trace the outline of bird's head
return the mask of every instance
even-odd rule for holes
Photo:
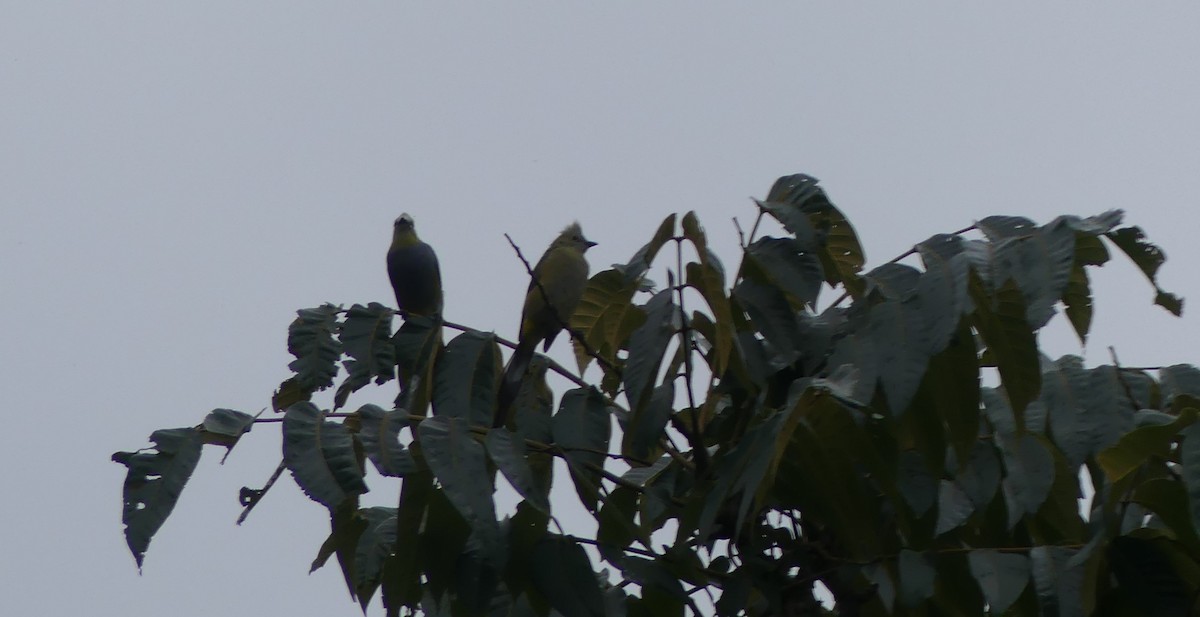
[[[402,229],[409,230],[413,230],[415,225],[413,217],[407,213],[402,213],[399,217],[395,219],[394,226],[397,230]]]
[[[578,250],[582,253],[594,246],[598,243],[589,240],[584,236],[579,222],[574,222],[564,229],[556,240],[554,244],[574,248]]]

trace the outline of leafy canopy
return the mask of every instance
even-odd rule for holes
[[[325,542],[314,541],[314,570],[336,557],[352,596],[365,608],[378,592],[388,614],[475,615],[946,615],[1179,615],[1198,610],[1200,559],[1200,371],[1186,364],[1152,369],[1085,365],[1077,356],[1048,359],[1038,351],[1037,333],[1061,309],[1081,341],[1086,341],[1094,309],[1088,276],[1117,249],[1137,264],[1154,289],[1154,302],[1178,316],[1183,302],[1157,285],[1164,254],[1115,210],[1087,218],[1063,215],[1041,226],[1022,217],[991,216],[955,233],[934,235],[897,259],[864,273],[865,255],[851,224],[812,177],[797,174],[779,179],[758,206],[736,270],[726,270],[694,213],[669,216],[630,261],[594,275],[570,324],[580,374],[595,363],[599,377],[590,382],[543,357],[535,359],[507,426],[490,430],[503,363],[498,336],[415,316],[393,331],[393,310],[376,303],[302,309],[288,331],[293,373],[273,395],[281,421],[220,409],[195,427],[155,431],[152,449],[113,455],[127,467],[123,517],[128,544],[140,568],[149,543],[174,506],[207,443],[232,449],[255,422],[279,421],[283,435],[282,463],[308,497],[330,511],[331,531]],[[564,533],[550,495],[556,458],[597,529],[588,538]],[[341,410],[356,391],[394,378],[411,375],[393,409],[367,404],[352,412]],[[371,482],[400,481],[397,507],[360,507],[360,498]],[[515,510],[501,515],[494,500],[499,475],[520,495]],[[576,386],[556,398],[546,381],[553,370]],[[665,269],[667,285],[657,292],[645,276],[655,267]],[[248,512],[271,486],[241,491]],[[781,236],[757,235],[766,218],[779,222]],[[326,389],[333,392],[331,411],[311,400]],[[444,327],[461,332],[444,343]]]

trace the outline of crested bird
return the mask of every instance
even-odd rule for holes
[[[581,299],[588,280],[589,266],[584,253],[596,243],[584,238],[579,222],[567,226],[550,245],[533,269],[533,274],[524,301],[517,345],[503,376],[498,397],[498,409],[493,425],[502,426],[507,421],[508,409],[516,397],[537,345],[542,342],[544,351],[548,349],[558,334],[569,321]]]
[[[397,308],[406,318],[410,315],[420,315],[433,318],[440,317],[442,311],[443,295],[438,261],[434,250],[417,236],[412,215],[404,213],[394,221],[393,238],[387,254],[387,269],[397,302]]]

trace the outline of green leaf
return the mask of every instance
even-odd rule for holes
[[[629,335],[644,320],[644,311],[630,302],[638,289],[637,279],[631,280],[616,268],[602,271],[591,277],[576,309],[570,318],[570,326],[580,333],[595,352],[611,364],[618,365],[617,352],[623,348]],[[576,359],[581,374],[594,359],[585,348],[573,340]]]
[[[868,282],[868,290],[876,290],[885,298],[890,300],[905,301],[914,297],[918,290],[919,281],[922,273],[918,270],[910,266],[897,263],[886,263],[866,273],[864,277]]]
[[[950,441],[957,456],[964,459],[970,455],[971,450],[977,442],[979,430],[980,388],[979,366],[975,341],[967,321],[961,318],[959,326],[940,351],[931,358],[924,378],[928,384],[931,399],[945,429],[946,438]]]
[[[1011,281],[1003,285],[991,295],[987,293],[981,280],[973,274],[971,278],[971,293],[976,305],[974,324],[995,359],[1019,431],[1024,429],[1024,412],[1029,403],[1037,397],[1041,387],[1040,363],[1035,333],[1025,318],[1026,312],[1022,294]]]
[[[227,409],[213,409],[200,425],[202,441],[207,444],[221,445],[227,448],[226,457],[239,440],[242,435],[250,431],[255,421],[255,417],[239,411]]]
[[[1042,369],[1042,389],[1038,398],[1047,409],[1050,437],[1063,454],[1071,468],[1078,468],[1089,457],[1093,455],[1098,436],[1094,430],[1094,419],[1086,401],[1091,383],[1090,375],[1082,366],[1082,360],[1076,356],[1065,356]]]
[[[1082,604],[1083,567],[1071,564],[1071,559],[1079,552],[1075,549],[1052,546],[1036,546],[1030,549],[1031,572],[1042,613],[1048,617],[1056,617],[1086,614]]]
[[[702,258],[701,263],[692,262],[685,265],[687,284],[697,290],[705,300],[712,312],[715,334],[710,340],[713,346],[710,356],[710,364],[714,373],[723,374],[729,365],[734,346],[734,321],[729,299],[725,294],[724,285],[724,273],[719,263],[713,259]]]
[[[491,473],[488,472],[484,446],[473,438],[464,419],[456,416],[436,416],[420,422],[418,436],[425,459],[449,501],[483,543],[493,564],[502,565],[500,527],[496,520],[493,498],[494,487]]]
[[[775,367],[791,365],[799,356],[797,345],[801,339],[797,314],[782,292],[775,287],[757,282],[748,278],[738,283],[733,291],[733,296],[749,316],[751,321],[777,356],[773,360]]]
[[[897,570],[899,574],[898,589],[898,600],[900,605],[906,607],[915,607],[933,595],[936,572],[925,556],[921,553],[903,548],[898,555],[897,564]]]
[[[1159,372],[1159,379],[1162,389],[1163,404],[1167,408],[1173,408],[1175,400],[1182,396],[1189,396],[1195,399],[1200,399],[1200,370],[1189,364],[1177,364],[1163,368]]]
[[[1165,425],[1153,425],[1140,427],[1123,436],[1117,444],[1098,453],[1096,458],[1109,481],[1114,483],[1126,477],[1151,458],[1166,459],[1170,451],[1171,444],[1181,430],[1191,425],[1197,420],[1197,409],[1188,408],[1172,423]]]
[[[282,413],[296,403],[308,401],[311,399],[312,392],[305,389],[295,377],[290,377],[282,382],[278,388],[273,394],[272,399],[272,409],[277,412]]]
[[[971,572],[982,591],[992,613],[1003,614],[1014,603],[1024,590],[1030,579],[1031,572],[1029,560],[1025,555],[1010,553],[1003,553],[993,550],[973,550],[968,555],[968,562]]]
[[[441,321],[420,315],[409,315],[395,332],[392,339],[401,389],[401,396],[397,398],[396,406],[407,408],[413,415],[426,415],[429,399],[434,388],[434,371],[438,354],[441,349],[442,333]]]
[[[887,300],[870,308],[867,332],[871,338],[878,357],[880,379],[892,414],[902,414],[916,392],[926,371],[930,346],[926,334],[920,304],[914,301]]]
[[[202,444],[200,433],[194,428],[158,429],[150,437],[156,452],[116,452],[111,460],[126,466],[128,470],[124,482],[122,520],[127,544],[140,570],[150,542],[171,512],[199,460]]]
[[[935,531],[935,535],[940,535],[957,528],[965,522],[974,511],[974,505],[968,495],[952,481],[946,480],[941,480],[939,485],[938,498],[938,516]]]
[[[1143,615],[1158,617],[1168,617],[1188,615],[1195,606],[1197,586],[1200,579],[1200,570],[1194,554],[1188,555],[1181,546],[1161,537],[1148,538],[1121,536],[1113,539],[1110,545],[1108,559],[1119,586],[1125,588],[1132,597],[1137,598]]]
[[[961,464],[955,478],[956,483],[968,497],[977,509],[984,509],[990,504],[1000,484],[1001,475],[1000,460],[992,443],[978,440],[971,449],[970,456],[965,465]]]
[[[331,386],[337,373],[337,361],[342,351],[334,336],[337,329],[337,319],[340,308],[331,304],[325,304],[319,307],[299,310],[297,317],[289,327],[287,341],[288,350],[296,359],[287,366],[293,371],[296,386],[301,392],[309,393]]]
[[[1182,443],[1179,462],[1180,468],[1180,475],[1185,486],[1193,529],[1200,534],[1200,422],[1184,428],[1181,432],[1184,438]]]
[[[356,596],[365,613],[372,597],[382,582],[386,560],[395,547],[396,537],[396,508],[372,507],[359,510],[358,517],[365,523],[356,543],[354,555],[354,580]]]
[[[673,381],[668,381],[654,388],[648,403],[634,410],[622,434],[622,455],[645,461],[652,459],[662,451],[659,445],[664,435],[665,428],[673,411],[672,407],[675,395]]]
[[[1166,259],[1165,253],[1157,246],[1145,241],[1143,231],[1138,227],[1126,227],[1105,233],[1106,237],[1125,253],[1143,273],[1153,286],[1156,292],[1155,304],[1160,305],[1173,314],[1177,316],[1181,315],[1183,301],[1177,297],[1159,288],[1156,278],[1157,272]]]
[[[1046,499],[1055,480],[1055,461],[1040,437],[1027,433],[1021,435],[996,440],[1000,445],[1006,472],[1004,484],[1011,489],[1016,502],[1025,513],[1036,513]]]
[[[336,391],[334,410],[344,405],[349,395],[374,380],[379,385],[395,377],[395,348],[391,341],[391,325],[393,310],[373,301],[367,306],[356,304],[352,305],[338,329],[338,337],[347,360],[342,361],[348,375]]]
[[[747,248],[747,254],[769,278],[771,283],[786,293],[791,304],[798,308],[804,305],[815,305],[824,279],[820,261],[811,250],[805,250],[803,244],[795,240],[764,237],[750,244]]]
[[[595,511],[600,483],[599,470],[603,469],[610,438],[611,424],[603,397],[593,388],[577,388],[568,391],[563,395],[558,412],[552,419],[552,430],[555,444],[562,449],[581,502],[591,511]]]
[[[471,331],[457,336],[448,343],[435,368],[434,411],[437,415],[463,419],[476,426],[490,426],[495,411],[497,391],[502,362],[494,334]]]
[[[416,471],[416,463],[412,455],[399,441],[399,432],[409,425],[407,410],[401,409],[384,410],[374,404],[368,404],[361,407],[357,412],[361,420],[359,435],[364,451],[381,475],[393,477],[404,477]]]
[[[603,502],[597,517],[598,526],[596,534],[597,547],[604,559],[614,563],[621,561],[627,547],[642,534],[634,521],[638,511],[638,494],[630,488],[619,486],[612,490]]]
[[[532,471],[526,459],[526,450],[524,442],[511,432],[501,427],[490,430],[485,440],[486,451],[493,462],[517,492],[534,507],[548,515],[551,511],[551,505],[546,494],[536,482]]]
[[[913,512],[916,517],[922,517],[935,502],[938,492],[938,481],[929,471],[925,464],[923,455],[914,450],[906,450],[900,453],[897,468],[897,486],[903,498]]]
[[[1162,478],[1153,478],[1138,485],[1134,491],[1133,501],[1144,506],[1155,514],[1158,519],[1191,554],[1200,555],[1200,539],[1189,512],[1188,494],[1185,484],[1174,479]]]
[[[1028,218],[1016,216],[995,215],[984,218],[976,223],[976,227],[984,233],[991,242],[997,243],[1003,240],[1017,238],[1017,239],[1031,237],[1038,230],[1036,224]]]
[[[1068,226],[1061,222],[1029,231],[1026,235],[999,242],[995,255],[1002,278],[1013,278],[1025,299],[1027,323],[1037,330],[1045,325],[1054,314],[1054,306],[1060,301],[1067,286],[1074,262],[1076,233]]]
[[[283,420],[283,462],[306,495],[329,508],[335,508],[348,498],[368,491],[354,449],[353,439],[346,427],[339,423],[325,421],[325,414],[314,405],[306,402],[297,404],[288,409]]]
[[[640,280],[649,269],[654,259],[662,246],[674,236],[675,228],[676,214],[672,213],[665,218],[650,241],[638,250],[628,263],[616,268],[624,277],[628,281],[635,283]]]
[[[534,551],[533,563],[538,564],[533,573],[533,583],[553,608],[565,617],[598,617],[604,614],[604,601],[592,565],[583,549],[569,538],[555,535],[544,538]]]
[[[645,307],[647,316],[644,324],[635,331],[630,340],[630,351],[623,375],[630,407],[635,413],[644,406],[659,372],[662,360],[668,345],[676,330],[675,322],[678,314],[676,306],[672,300],[673,290],[664,290],[652,297]]]
[[[818,180],[805,174],[796,174],[777,179],[769,194],[765,204],[760,204],[785,225],[806,248],[815,241],[826,281],[831,285],[842,284],[857,299],[862,291],[862,281],[857,277],[865,261],[863,251],[853,228],[845,217],[831,202],[823,190],[817,186]],[[793,211],[772,204],[786,204],[806,215],[809,224],[806,228]],[[810,235],[808,227],[815,231]]]

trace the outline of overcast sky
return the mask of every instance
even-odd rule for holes
[[[711,3],[329,3],[7,2],[0,9],[0,286],[3,292],[0,379],[8,420],[0,439],[4,494],[0,568],[6,615],[357,615],[335,566],[305,574],[327,530],[327,516],[285,477],[242,527],[235,527],[238,487],[263,483],[279,459],[277,426],[259,426],[221,468],[211,447],[138,574],[120,533],[122,467],[107,460],[113,451],[142,448],[153,429],[193,425],[215,406],[258,412],[286,372],[285,330],[296,309],[323,303],[392,302],[383,262],[393,218],[407,210],[441,258],[448,319],[513,336],[527,279],[501,234],[507,231],[534,258],[565,223],[578,219],[598,246],[589,253],[594,270],[628,259],[668,213],[696,210],[728,266],[735,264],[733,217],[753,218],[749,196],[761,197],[780,174],[814,174],[856,226],[874,266],[934,233],[958,229],[988,214],[1020,214],[1044,222],[1061,212],[1088,215],[1119,206],[1170,256],[1160,282],[1190,300],[1199,299],[1196,195],[1200,195],[1200,4],[1154,3],[1154,10],[1083,3],[835,3],[713,8]],[[1094,276],[1098,307],[1088,362],[1106,362],[1110,344],[1130,366],[1200,361],[1195,317],[1176,319],[1151,304],[1154,292],[1120,259]],[[1052,355],[1083,352],[1059,316],[1043,339]],[[369,503],[392,504],[395,491],[373,476]]]

